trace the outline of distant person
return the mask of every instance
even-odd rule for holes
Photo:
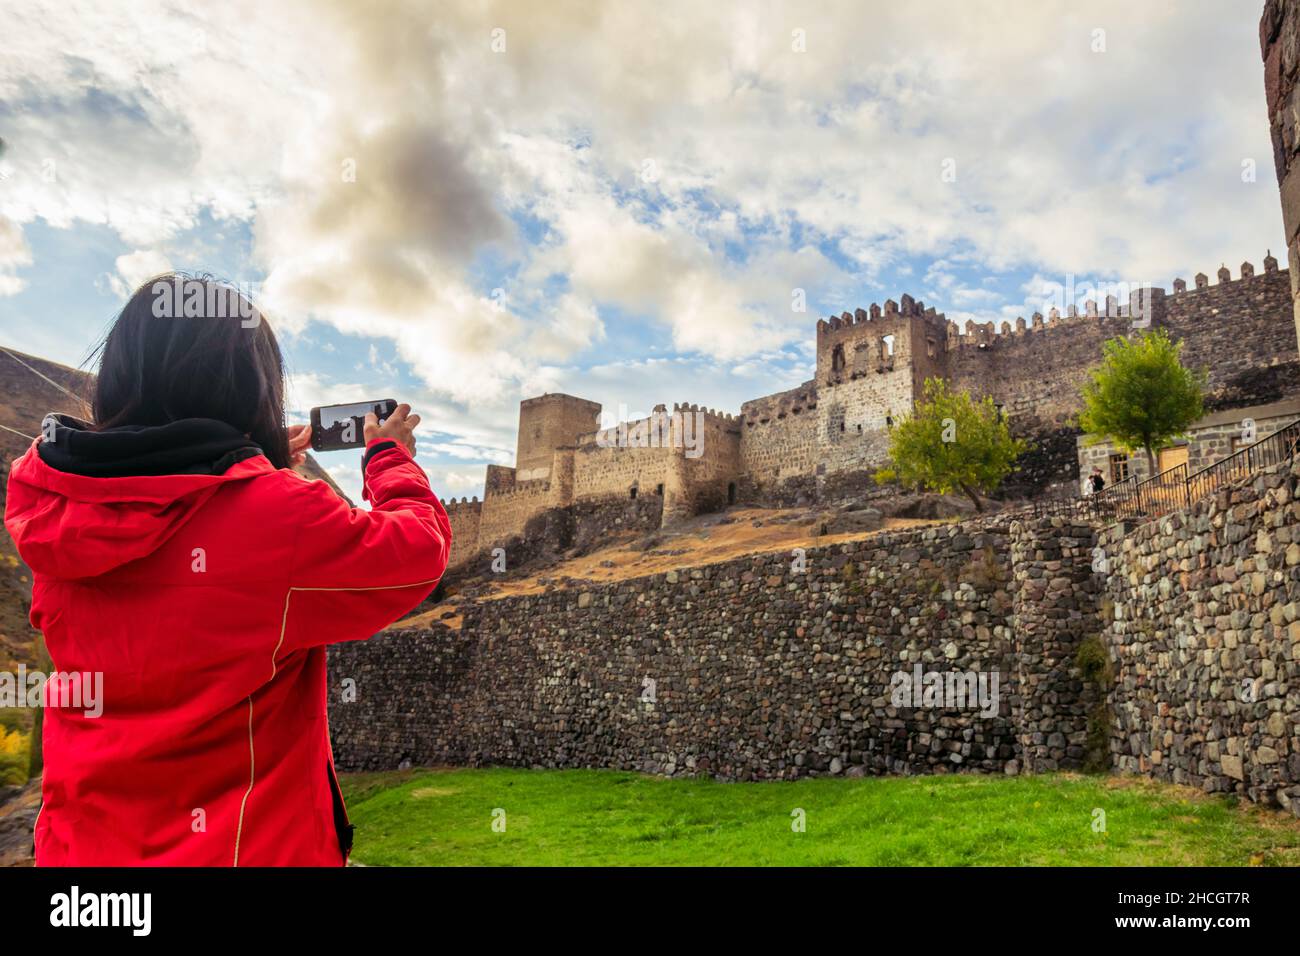
[[[34,575],[31,621],[42,632],[57,675],[78,675],[83,688],[102,687],[94,707],[47,706],[43,724],[43,805],[34,832],[37,865],[343,865],[351,848],[351,829],[335,775],[327,721],[325,645],[369,637],[420,603],[443,575],[452,541],[448,517],[414,458],[417,417],[404,404],[383,424],[368,416],[361,464],[368,511],[350,507],[325,482],[304,480],[290,466],[304,461],[310,428],[284,425],[284,363],[268,322],[231,288],[208,281],[204,315],[181,315],[161,301],[171,275],[137,289],[101,344],[91,424],[60,415],[11,470],[5,524]],[[239,305],[239,314],[211,307],[224,296]]]
[[[1102,471],[1099,467],[1095,466],[1089,479],[1090,489],[1091,493],[1095,495],[1101,492],[1104,488],[1106,484]]]

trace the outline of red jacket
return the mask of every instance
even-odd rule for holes
[[[10,472],[5,524],[34,575],[31,621],[44,635],[56,675],[102,673],[102,714],[81,699],[81,707],[48,706],[45,710],[43,804],[35,829],[37,865],[341,865],[351,847],[351,830],[335,776],[327,719],[327,688],[325,644],[368,637],[416,606],[431,592],[446,567],[452,535],[446,513],[406,449],[392,442],[371,442],[362,466],[370,511],[351,508],[325,484],[273,467],[256,446],[222,423],[193,419],[159,427],[90,432],[68,418],[49,442],[37,441]]]

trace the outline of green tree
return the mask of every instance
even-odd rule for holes
[[[963,492],[974,502],[976,509],[982,511],[983,507],[979,494],[991,494],[1014,468],[1017,458],[1030,447],[1027,442],[1013,437],[990,397],[974,402],[968,392],[951,392],[943,379],[933,378],[925,381],[923,401],[918,402],[912,415],[898,423],[891,432],[889,453],[900,481],[942,493]]]
[[[1207,373],[1186,369],[1179,360],[1183,343],[1171,341],[1164,329],[1147,331],[1137,338],[1116,337],[1103,344],[1103,363],[1091,372],[1083,391],[1084,408],[1078,419],[1087,443],[1092,444],[1108,439],[1126,453],[1145,451],[1150,475],[1156,475],[1155,452],[1170,445],[1204,414],[1203,395]]]

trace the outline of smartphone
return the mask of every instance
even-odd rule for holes
[[[364,431],[365,416],[373,412],[382,424],[396,409],[397,403],[392,399],[385,400],[316,407],[311,410],[312,450],[319,452],[359,448],[365,446]]]

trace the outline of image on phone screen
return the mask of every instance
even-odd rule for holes
[[[326,406],[312,409],[312,446],[314,451],[328,451],[364,447],[364,424],[366,415],[373,412],[382,423],[396,409],[396,402],[391,399],[385,400]]]

